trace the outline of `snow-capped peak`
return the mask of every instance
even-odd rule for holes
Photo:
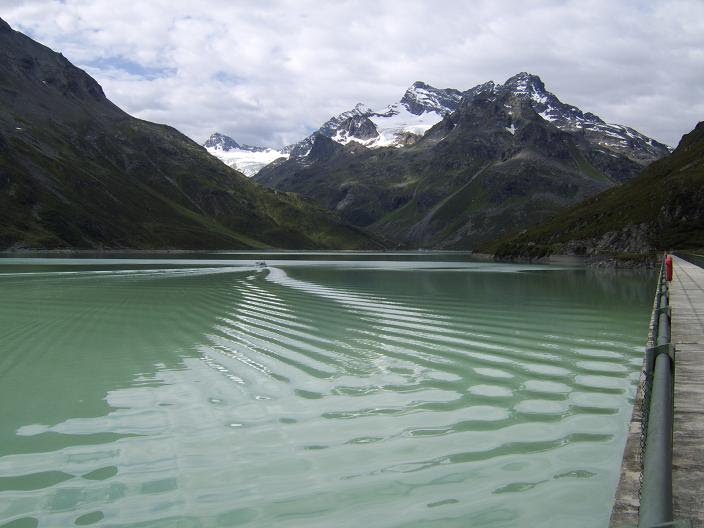
[[[316,133],[326,136],[341,144],[347,144],[354,141],[370,148],[386,147],[391,146],[400,147],[415,141],[445,116],[458,108],[463,93],[453,89],[438,89],[418,80],[406,90],[401,100],[381,110],[375,110],[360,102],[352,109],[333,117],[323,124]],[[310,150],[314,140],[312,135],[295,144],[286,147],[282,150],[296,157],[305,156]]]
[[[604,123],[598,117],[592,114],[585,114],[576,107],[562,103],[555,95],[546,90],[544,83],[538,76],[525,72],[521,72],[509,78],[503,85],[497,84],[490,88],[495,96],[505,95],[528,101],[533,110],[546,120],[551,122],[559,128],[574,129],[582,129],[586,123]],[[465,98],[478,94],[478,89],[486,91],[488,82],[465,92]]]
[[[207,139],[203,145],[207,149],[213,149],[217,150],[228,151],[234,149],[238,149],[242,147],[238,144],[235,140],[228,136],[215,132]]]
[[[523,94],[529,95],[538,94],[543,94],[545,91],[545,87],[540,77],[526,72],[521,72],[508,79],[503,86],[508,89],[511,89],[516,95]]]
[[[625,155],[638,162],[648,162],[667,154],[668,147],[643,135],[632,129],[618,125],[606,123],[593,113],[583,112],[577,107],[561,102],[555,95],[548,91],[539,76],[525,72],[521,72],[511,77],[502,85],[494,85],[490,82],[479,85],[465,92],[465,99],[470,100],[481,93],[491,92],[496,97],[506,96],[509,103],[512,98],[527,101],[533,110],[544,119],[558,128],[568,131],[578,131],[584,134],[587,140],[601,148]]]

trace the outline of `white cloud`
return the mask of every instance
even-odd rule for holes
[[[169,124],[200,141],[217,129],[244,143],[278,146],[298,140],[331,116],[361,101],[378,108],[397,100],[414,80],[423,80],[436,86],[466,89],[490,79],[499,82],[522,70],[541,75],[547,87],[563,100],[610,121],[631,126],[659,140],[674,144],[704,116],[704,4],[700,0],[670,1],[545,0],[538,2],[339,1],[291,0],[240,2],[224,0],[151,0],[147,2],[115,2],[111,0],[0,0],[0,15],[17,29],[61,52],[75,64],[88,70],[103,86],[109,98],[135,116]]]

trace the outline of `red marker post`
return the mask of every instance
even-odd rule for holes
[[[668,253],[665,260],[665,264],[666,278],[668,282],[672,282],[673,270],[673,261],[672,256]]]

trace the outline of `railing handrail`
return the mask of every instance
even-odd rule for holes
[[[651,528],[655,526],[671,525],[673,520],[672,479],[672,455],[674,400],[674,348],[671,342],[669,292],[665,271],[664,260],[660,270],[657,289],[652,331],[653,346],[646,348],[644,396],[644,412],[643,423],[645,439],[642,456],[643,466],[639,519],[638,528]]]

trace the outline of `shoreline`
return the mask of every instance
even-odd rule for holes
[[[648,271],[657,269],[658,254],[617,254],[586,256],[570,254],[556,254],[540,257],[514,256],[497,258],[495,254],[474,252],[470,250],[417,249],[409,250],[351,250],[347,249],[331,250],[279,249],[256,249],[238,250],[215,249],[211,250],[195,249],[27,249],[0,249],[0,258],[91,258],[162,256],[195,255],[284,255],[288,254],[311,255],[336,255],[343,254],[392,256],[415,255],[466,255],[474,261],[483,262],[569,266],[579,266],[597,269],[626,269]]]
[[[495,262],[527,263],[565,265],[579,265],[599,269],[620,269],[643,270],[656,270],[658,266],[658,257],[659,253],[647,254],[618,254],[584,256],[565,254],[557,254],[536,258],[517,256],[509,257],[493,258]]]
[[[431,255],[444,254],[465,255],[475,257],[479,260],[492,260],[485,255],[476,254],[469,250],[372,250],[338,249],[313,250],[299,249],[271,249],[228,250],[218,249],[209,250],[205,249],[76,249],[22,249],[0,250],[0,258],[7,257],[63,256],[70,255],[82,256],[95,255],[170,255],[193,254],[230,255],[277,254],[302,254],[319,255],[347,253],[352,254],[379,255],[421,255],[426,254]]]

